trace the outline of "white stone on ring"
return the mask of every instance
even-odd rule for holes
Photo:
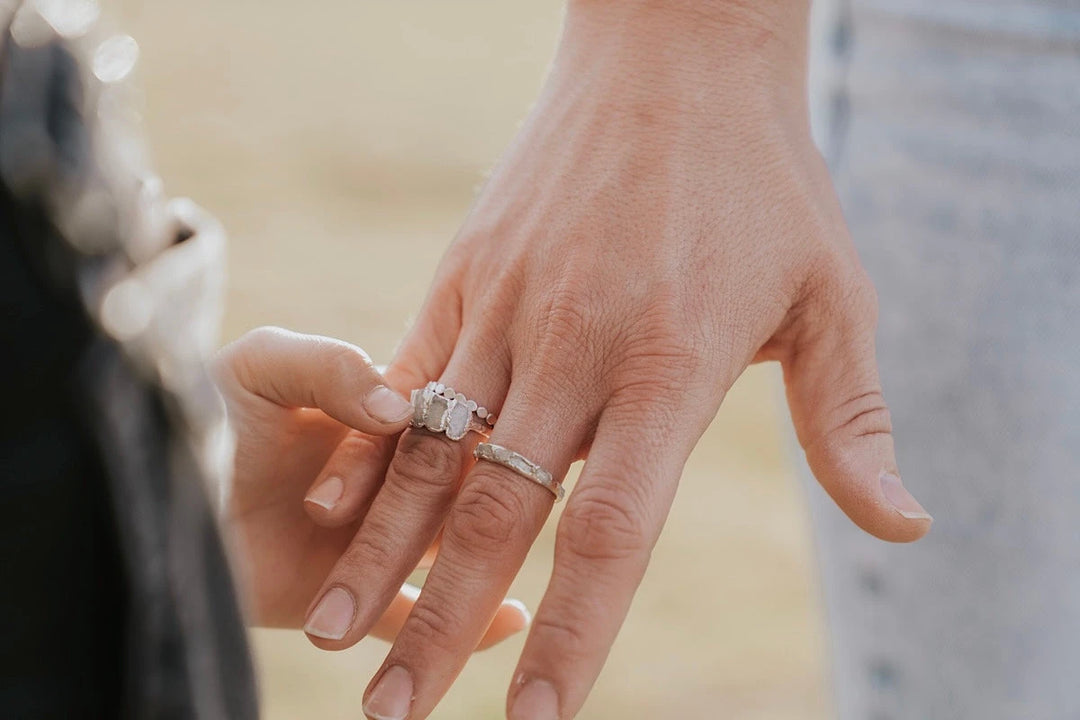
[[[443,433],[450,439],[457,441],[463,439],[470,431],[475,432],[486,438],[495,422],[493,417],[486,421],[478,416],[474,409],[478,404],[467,399],[463,394],[438,383],[431,382],[423,388],[412,391],[411,398],[413,409],[412,427],[425,429],[437,433]]]

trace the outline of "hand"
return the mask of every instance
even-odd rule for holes
[[[561,478],[574,458],[589,458],[559,524],[554,571],[512,683],[508,704],[513,720],[570,718],[580,709],[618,631],[668,512],[684,462],[734,381],[751,361],[774,360],[783,364],[792,417],[814,473],[842,509],[867,532],[891,541],[911,541],[926,533],[931,519],[901,485],[874,356],[875,295],[850,242],[827,172],[809,136],[805,95],[806,3],[724,0],[657,3],[572,1],[555,65],[535,109],[488,182],[440,268],[428,301],[387,377],[402,392],[434,378],[501,412],[491,441],[516,450]],[[312,640],[321,648],[345,648],[368,630],[402,579],[442,527],[442,545],[421,596],[367,694],[365,710],[372,718],[426,718],[460,670],[551,509],[551,494],[489,461],[469,467],[468,444],[409,430],[399,440],[384,484],[351,545],[330,573],[323,590],[346,590],[357,608],[351,623]]]
[[[293,333],[275,328],[259,328],[221,350],[213,368],[237,437],[235,477],[226,511],[226,526],[233,534],[255,624],[277,627],[301,627],[306,609],[331,568],[345,550],[382,479],[381,473],[363,476],[352,473],[334,481],[322,470],[333,453],[369,441],[370,436],[395,436],[406,424],[410,409],[405,399],[386,388],[386,384],[361,349],[337,340]],[[392,640],[411,610],[419,590],[405,585],[370,630],[376,636]],[[481,646],[491,645],[524,628],[530,618],[519,602],[503,602]],[[326,495],[327,484],[338,486],[340,501],[334,506]],[[306,503],[305,494],[311,486],[325,490]]]

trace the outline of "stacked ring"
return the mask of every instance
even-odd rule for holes
[[[411,396],[413,410],[412,427],[425,429],[432,432],[445,434],[449,439],[457,441],[462,439],[471,431],[487,438],[496,421],[496,416],[464,395],[440,383],[429,382],[424,388],[413,390]]]
[[[520,454],[501,446],[486,442],[478,443],[474,451],[474,456],[478,459],[490,461],[503,466],[549,490],[555,497],[556,502],[563,499],[565,492],[560,482],[554,480],[552,474]]]

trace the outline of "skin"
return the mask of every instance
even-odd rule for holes
[[[781,362],[794,426],[815,476],[857,525],[885,541],[908,542],[925,535],[932,520],[901,485],[874,353],[876,295],[856,256],[824,164],[810,138],[805,83],[807,3],[790,0],[641,1],[571,0],[557,57],[535,108],[487,183],[439,269],[426,304],[386,377],[402,393],[435,378],[500,413],[491,441],[516,450],[562,478],[574,458],[588,458],[558,526],[554,571],[511,684],[507,707],[512,720],[569,719],[579,711],[608,654],[664,524],[684,463],[736,378],[752,362]],[[370,632],[406,577],[441,531],[441,547],[423,592],[364,698],[371,718],[427,718],[483,634],[552,507],[552,494],[491,462],[471,463],[470,444],[408,429],[396,443],[360,438],[336,451],[327,466],[361,488],[385,470],[384,482],[309,610],[331,589],[345,590],[356,606],[350,624],[335,638],[308,633],[319,648],[343,649]]]
[[[344,524],[318,506],[305,508],[304,496],[313,482],[325,479],[319,473],[352,429],[364,432],[364,437],[391,436],[401,431],[407,421],[395,418],[390,423],[368,411],[364,399],[372,389],[387,384],[362,350],[345,342],[273,328],[260,328],[222,349],[212,368],[237,437],[235,473],[225,513],[225,525],[231,536],[253,624],[294,629],[302,626],[306,609],[330,569],[348,545],[363,515],[362,497],[372,497],[382,476],[371,475],[364,486],[355,485],[353,497],[362,500],[351,509],[354,519]],[[401,587],[369,632],[388,641],[396,636],[415,604],[417,588]],[[527,627],[529,615],[516,600],[503,603],[477,647],[485,648]],[[430,556],[418,562],[421,568],[430,567]]]

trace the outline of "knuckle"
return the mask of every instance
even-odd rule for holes
[[[407,432],[402,437],[392,463],[393,474],[402,482],[396,483],[406,490],[447,492],[453,491],[456,487],[460,476],[462,461],[460,450],[455,444],[440,438],[417,432]]]
[[[835,422],[832,434],[850,438],[892,433],[891,417],[880,388],[874,388],[858,394],[842,404],[834,411]]]
[[[622,488],[598,485],[577,489],[558,526],[556,543],[557,551],[588,561],[601,561],[624,560],[648,555],[651,550],[651,541],[648,536],[645,515],[629,501],[630,494]]]
[[[457,503],[448,520],[446,530],[448,537],[478,553],[490,552],[494,556],[503,557],[507,543],[515,543],[523,535],[525,520],[533,514],[524,499],[505,478],[497,477],[492,471],[484,471],[480,477],[475,477],[464,488]]]
[[[575,613],[549,612],[538,614],[533,621],[531,631],[538,637],[544,637],[545,643],[558,647],[558,654],[563,660],[580,658],[587,655],[588,641],[581,623],[577,621]]]
[[[451,602],[432,601],[428,602],[419,602],[413,607],[402,633],[407,633],[416,640],[418,646],[427,649],[433,648],[448,653],[460,652],[453,641],[453,628],[461,626],[463,620],[454,613],[455,604]]]
[[[337,387],[350,387],[349,383],[354,382],[360,374],[364,373],[370,365],[370,360],[364,351],[358,347],[342,342],[334,341],[325,344],[326,356],[323,361],[329,376],[335,379]]]
[[[400,560],[397,550],[387,538],[393,536],[380,532],[367,532],[361,531],[342,558],[342,566],[336,569],[335,574],[350,582],[360,578],[371,578],[376,570],[395,567]]]
[[[555,339],[566,342],[578,342],[584,339],[589,335],[591,323],[585,310],[585,303],[574,294],[566,292],[560,295],[552,302],[552,306],[545,319],[545,327],[546,333]]]
[[[261,375],[258,371],[273,343],[278,342],[282,334],[288,332],[273,326],[261,326],[248,332],[221,350],[218,356],[219,367],[231,374],[245,386],[250,386],[253,379]]]

